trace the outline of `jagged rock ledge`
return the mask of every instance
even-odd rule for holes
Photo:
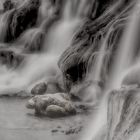
[[[140,129],[140,88],[131,86],[126,86],[128,87],[124,87],[119,90],[112,91],[109,98],[108,105],[108,127],[107,140],[122,140],[129,139],[135,135]],[[137,135],[137,138],[134,140],[140,139],[140,135]]]

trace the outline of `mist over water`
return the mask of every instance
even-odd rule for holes
[[[58,60],[61,55],[66,49],[70,44],[75,31],[79,26],[80,24],[81,18],[76,12],[73,16],[72,6],[73,4],[77,10],[75,3],[71,1],[66,1],[64,5],[63,12],[63,14],[59,20],[53,25],[48,29],[47,33],[45,33],[45,29],[42,28],[42,24],[40,24],[40,26],[36,28],[29,29],[22,34],[18,43],[21,46],[17,46],[17,45],[16,41],[12,43],[12,46],[16,46],[16,48],[19,47],[24,48],[26,44],[27,45],[32,43],[33,47],[36,45],[40,42],[43,48],[41,52],[37,52],[28,54],[23,53],[25,56],[24,62],[20,64],[19,68],[14,69],[10,68],[10,69],[7,68],[2,66],[1,68],[0,79],[0,94],[6,94],[10,92],[14,93],[19,91],[22,90],[30,88],[30,86],[39,81],[43,80],[47,80],[47,77],[55,76],[60,74],[60,71],[57,65]],[[4,41],[4,37],[5,37],[4,33],[6,33],[9,16],[12,11],[12,10],[1,15],[0,33],[3,34],[1,41]],[[49,2],[43,0],[42,5],[40,10],[41,12],[42,22],[44,21],[46,16],[46,12],[49,16],[51,16],[51,10],[54,10],[49,7]],[[42,37],[43,35],[43,40],[38,40],[37,40],[41,33]],[[48,8],[50,12],[49,15],[48,13]]]
[[[56,81],[59,76],[63,79],[65,89],[70,95],[78,98],[81,102],[93,107],[93,117],[89,119],[90,125],[84,128],[86,129],[80,140],[123,140],[123,138],[127,138],[137,140],[139,139],[138,131],[135,130],[133,135],[129,138],[129,126],[123,117],[131,120],[128,122],[133,122],[133,109],[136,117],[138,111],[137,107],[139,106],[138,101],[139,97],[137,89],[140,85],[140,78],[139,74],[140,70],[140,63],[139,34],[140,36],[139,27],[140,19],[138,15],[140,2],[139,0],[124,0],[114,1],[109,0],[104,2],[96,0],[29,0],[19,1],[15,0],[13,4],[14,5],[6,6],[4,10],[1,7],[0,20],[0,95],[9,95],[11,96],[26,90],[29,95],[31,90],[37,83],[44,81],[49,82],[53,77]],[[128,114],[123,110],[129,109]],[[128,130],[128,135],[124,133]],[[122,122],[125,126],[121,125]],[[134,92],[134,95],[130,95]],[[120,116],[124,114],[126,116]],[[131,96],[131,101],[129,96]]]
[[[121,39],[119,43],[118,41],[119,46],[114,61],[113,66],[104,90],[104,95],[98,108],[93,114],[93,121],[86,129],[86,134],[88,135],[82,136],[82,140],[123,140],[125,136],[126,131],[129,131],[130,128],[126,128],[132,126],[127,126],[127,123],[133,121],[133,118],[128,118],[131,120],[127,120],[123,125],[122,117],[117,118],[119,113],[120,112],[115,112],[113,105],[117,108],[124,106],[123,105],[121,106],[122,101],[118,101],[120,106],[116,106],[115,102],[115,100],[113,104],[110,100],[112,90],[116,90],[121,89],[122,86],[128,86],[130,85],[135,88],[139,85],[139,78],[138,73],[140,72],[139,53],[135,52],[137,51],[139,52],[138,47],[139,49],[139,42],[140,44],[138,37],[140,32],[139,31],[139,5],[140,1],[137,1],[137,3],[130,16],[125,30]],[[109,30],[108,33],[101,46],[99,57],[97,57],[96,63],[97,63],[93,73],[93,80],[95,77],[95,80],[100,81],[100,77],[106,50],[105,47],[107,44],[108,34],[110,34]],[[139,139],[139,130],[137,131],[132,132],[128,138],[131,140],[135,140]],[[111,115],[109,111],[109,103],[107,102],[111,102],[110,106],[112,107],[112,112],[117,116],[116,119],[108,115]],[[123,133],[120,129],[120,132],[117,132],[117,130],[121,124],[117,123],[121,121],[122,121],[122,128],[124,124],[124,128],[125,132]],[[117,126],[108,130],[109,124],[109,123],[113,123],[114,120],[115,122],[111,125]],[[109,122],[109,118],[112,118],[111,122]],[[134,103],[131,107],[135,107]],[[122,114],[126,112],[124,112],[121,112]],[[125,93],[120,93],[123,94]],[[117,98],[116,101],[117,103]]]

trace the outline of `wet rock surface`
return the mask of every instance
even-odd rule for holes
[[[140,108],[140,89],[135,87],[125,87],[121,89],[113,91],[109,99],[108,108],[108,130],[107,139],[110,140],[122,140],[131,138],[139,129],[140,127],[140,114],[139,116]],[[137,139],[139,139],[140,137],[139,135],[137,135]]]
[[[39,52],[43,49],[42,46],[44,42],[45,34],[45,32],[38,28],[34,28],[32,29],[27,31],[22,37],[24,41],[24,45],[25,43],[23,51],[29,53]]]
[[[26,1],[23,5],[16,9],[13,9],[13,11],[9,17],[8,19],[8,23],[4,23],[7,24],[8,24],[7,31],[5,38],[5,42],[9,42],[14,40],[20,36],[25,30],[30,28],[34,26],[36,23],[38,15],[38,11],[40,4],[40,0],[30,0]]]
[[[41,82],[43,83],[40,83],[36,85],[32,88],[31,93],[33,95],[40,95],[45,94],[45,93],[47,90],[47,84],[45,82]]]
[[[64,81],[67,89],[70,90],[73,85],[75,85],[75,83],[80,81],[85,80],[86,77],[92,70],[93,63],[95,62],[97,57],[98,57],[99,53],[101,47],[100,42],[107,34],[110,30],[109,36],[106,37],[107,43],[106,41],[107,50],[108,50],[105,55],[104,61],[104,65],[102,69],[101,76],[103,83],[106,79],[111,65],[113,61],[114,56],[113,56],[115,52],[118,47],[118,44],[113,42],[119,42],[120,39],[125,27],[128,20],[128,16],[131,11],[131,8],[135,5],[135,1],[128,0],[116,1],[108,0],[110,1],[104,1],[103,3],[100,1],[95,1],[94,5],[96,10],[94,11],[96,11],[93,18],[87,18],[83,25],[79,30],[74,37],[70,46],[62,55],[59,61],[59,66],[63,73]],[[111,7],[108,5],[112,5]],[[94,13],[93,10],[92,13]],[[105,3],[107,4],[102,4]],[[114,7],[113,9],[111,8]],[[117,15],[119,14],[120,16]]]
[[[43,115],[53,117],[59,117],[71,115],[75,115],[76,113],[76,109],[72,103],[72,102],[68,95],[64,93],[54,93],[56,94],[52,94],[40,95],[36,96],[29,100],[26,106],[26,107],[30,109],[34,109],[36,114],[41,115]]]
[[[10,10],[14,8],[15,4],[15,3],[11,1],[13,0],[5,0],[3,4],[3,6],[4,12]]]
[[[6,65],[7,67],[11,67],[15,68],[19,66],[22,62],[24,60],[24,56],[15,52],[11,50],[5,49],[0,49],[0,63]]]

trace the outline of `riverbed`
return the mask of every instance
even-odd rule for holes
[[[85,124],[85,122],[87,122],[89,117],[87,113],[68,117],[60,118],[55,119],[46,117],[42,117],[34,115],[34,111],[32,110],[28,110],[25,106],[28,99],[11,98],[3,97],[5,98],[0,98],[0,139],[3,140],[46,140],[44,139],[51,140],[77,140],[80,135],[81,132],[82,134],[82,129]],[[72,131],[76,130],[74,133]]]

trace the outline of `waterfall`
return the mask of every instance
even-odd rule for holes
[[[140,70],[139,27],[140,20],[139,13],[140,2],[135,0],[105,0],[104,2],[101,0],[20,0],[11,0],[8,5],[4,4],[4,0],[0,1],[0,95],[8,95],[13,96],[18,93],[23,94],[25,93],[20,91],[26,91],[30,96],[30,92],[34,85],[43,81],[47,83],[52,82],[52,78],[56,83],[58,77],[62,77],[65,90],[70,95],[78,98],[81,102],[96,107],[93,110],[93,118],[90,118],[90,125],[85,128],[86,130],[81,139],[84,140],[123,140],[123,138],[132,140],[133,139],[139,139],[138,128],[139,124],[131,128],[131,125],[134,125],[135,121],[139,121],[139,99],[140,76],[139,75]],[[131,138],[129,133],[132,129],[136,129],[133,132]],[[129,123],[124,119],[130,119]]]
[[[1,38],[1,42],[7,42],[6,35],[8,31],[8,41],[10,38],[10,33],[14,38],[14,40],[8,44],[15,55],[14,58],[18,55],[23,57],[21,64],[16,68],[5,68],[3,73],[0,73],[0,94],[13,94],[18,92],[21,90],[28,90],[37,82],[42,80],[46,80],[52,76],[59,75],[60,71],[57,65],[58,60],[62,53],[66,50],[70,43],[76,30],[79,26],[83,19],[79,16],[78,11],[74,13],[73,8],[74,6],[76,11],[77,7],[81,3],[77,1],[78,2],[69,1],[63,2],[64,4],[58,6],[59,2],[51,3],[51,1],[46,1],[42,0],[40,7],[39,6],[37,21],[35,16],[36,25],[26,29],[19,29],[24,33],[19,33],[15,30],[20,26],[16,22],[16,12],[14,8],[2,14],[1,16],[0,33],[4,35]],[[24,10],[26,4],[33,0],[29,0],[24,2],[19,6],[17,11],[20,15],[20,10]],[[16,29],[14,30],[7,24],[13,24],[9,22],[15,23],[13,25],[17,27],[12,27]],[[5,52],[9,51],[7,48],[4,53],[4,58],[9,56],[6,56]],[[62,7],[64,11],[57,15],[58,11],[62,11]],[[17,34],[21,34],[17,39],[16,38]],[[15,21],[12,21],[12,18],[14,18]],[[37,3],[40,0],[36,0]],[[33,5],[27,5],[30,7]],[[51,19],[54,17],[55,20]],[[2,66],[6,64],[1,64]],[[34,6],[36,6],[34,2]],[[3,50],[1,50],[3,54]],[[83,0],[82,3],[83,5]]]

